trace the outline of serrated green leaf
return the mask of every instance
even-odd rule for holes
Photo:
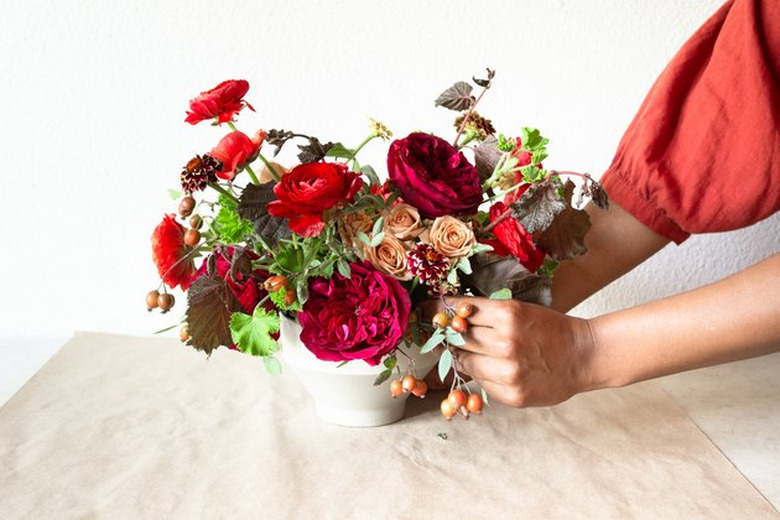
[[[461,334],[453,331],[451,332],[448,331],[446,335],[447,342],[451,345],[459,347],[464,346],[466,343]]]
[[[280,321],[278,313],[268,311],[258,304],[251,316],[237,312],[232,314],[230,322],[230,329],[232,340],[240,351],[257,356],[269,356],[278,350],[278,344],[271,334],[279,331]]]
[[[280,309],[284,311],[298,311],[302,310],[302,306],[300,302],[296,299],[292,304],[288,305],[285,302],[285,298],[287,289],[282,287],[279,290],[269,293],[269,296],[272,302]]]
[[[264,366],[269,375],[274,376],[279,376],[282,372],[282,367],[280,361],[275,357],[271,356],[269,357],[264,357],[263,360]]]
[[[179,190],[172,189],[168,189],[168,195],[172,198],[170,199],[176,200],[180,198],[182,194],[183,193]]]
[[[370,247],[376,247],[380,245],[385,236],[385,232],[381,232],[375,235],[374,235],[369,244]]]
[[[373,383],[374,386],[378,386],[387,381],[392,373],[392,369],[385,369],[377,376]]]
[[[445,350],[440,357],[438,365],[438,374],[441,381],[444,381],[446,377],[452,366],[452,354],[449,350]]]
[[[437,346],[443,342],[445,338],[445,335],[440,329],[435,331],[422,347],[421,346],[420,353],[425,354],[433,350]]]
[[[504,288],[490,294],[489,299],[494,300],[508,300],[512,298],[512,291],[508,288]]]

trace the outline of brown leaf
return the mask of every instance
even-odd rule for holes
[[[490,178],[503,152],[497,148],[498,141],[495,137],[491,135],[480,144],[474,148],[475,160],[475,164],[478,171],[481,184]]]
[[[456,83],[439,95],[435,102],[435,106],[442,106],[451,110],[460,111],[468,110],[476,100],[471,94],[473,88],[470,84],[461,81]]]
[[[273,189],[275,182],[271,181],[267,183],[258,185],[251,184],[247,185],[242,194],[236,211],[243,218],[253,222],[255,232],[270,246],[274,247],[280,240],[287,238],[291,235],[287,219],[274,217],[268,214],[266,207],[268,203],[276,199]]]
[[[555,185],[549,181],[533,185],[519,197],[517,202],[511,205],[513,215],[529,233],[542,232],[552,224],[556,216],[568,206],[559,196]]]
[[[550,287],[550,279],[530,272],[513,257],[503,257],[490,253],[480,253],[470,258],[472,270],[472,274],[468,275],[464,274],[460,275],[465,286],[471,289],[477,295],[486,297],[494,292],[507,287],[512,291],[513,299],[550,306],[551,302]]]
[[[583,210],[574,208],[571,204],[575,184],[569,179],[564,186],[564,201],[566,207],[556,215],[550,226],[541,233],[537,244],[557,261],[568,260],[583,254],[587,251],[584,242],[585,236],[591,226],[588,214]]]
[[[186,319],[191,337],[190,343],[195,349],[205,351],[209,356],[217,347],[230,345],[232,341],[229,325],[232,313],[242,310],[237,299],[224,280],[218,277],[200,276],[190,287],[188,291],[188,307],[186,315]]]

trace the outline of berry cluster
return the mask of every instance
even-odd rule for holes
[[[277,292],[281,290],[285,290],[284,299],[285,305],[290,306],[295,302],[297,297],[295,289],[291,287],[289,279],[282,275],[273,275],[266,279],[263,284],[265,290],[269,293]]]
[[[446,419],[450,420],[460,412],[467,420],[471,414],[481,415],[483,406],[483,400],[480,395],[473,393],[467,396],[461,389],[453,389],[441,403],[440,408],[441,412]]]
[[[407,375],[401,380],[393,380],[390,385],[391,394],[393,398],[398,397],[406,393],[410,393],[417,397],[424,398],[427,392],[428,387],[426,382],[418,379],[411,375]]]

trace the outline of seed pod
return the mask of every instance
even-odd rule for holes
[[[184,235],[184,243],[188,246],[193,247],[197,245],[200,241],[201,235],[199,231],[195,229],[187,229]]]
[[[190,195],[184,197],[181,201],[179,205],[179,213],[183,219],[190,216],[195,207],[196,203],[195,199]]]
[[[158,301],[159,293],[156,289],[148,293],[146,297],[146,304],[149,312],[153,310],[153,309],[158,307]]]
[[[162,311],[164,313],[168,312],[175,304],[175,299],[173,295],[169,293],[163,293],[159,294],[157,302],[158,306]]]
[[[203,220],[201,216],[196,214],[190,218],[189,223],[191,228],[197,230],[201,228],[203,224]]]

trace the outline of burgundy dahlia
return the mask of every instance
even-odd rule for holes
[[[450,265],[446,257],[434,249],[431,245],[424,243],[419,243],[408,252],[408,266],[411,273],[419,278],[421,282],[434,288],[438,287],[447,275]]]
[[[197,191],[203,191],[211,183],[217,182],[217,173],[222,167],[222,163],[209,154],[205,154],[201,156],[197,155],[191,159],[183,169],[180,175],[180,182],[185,193],[191,194]]]

